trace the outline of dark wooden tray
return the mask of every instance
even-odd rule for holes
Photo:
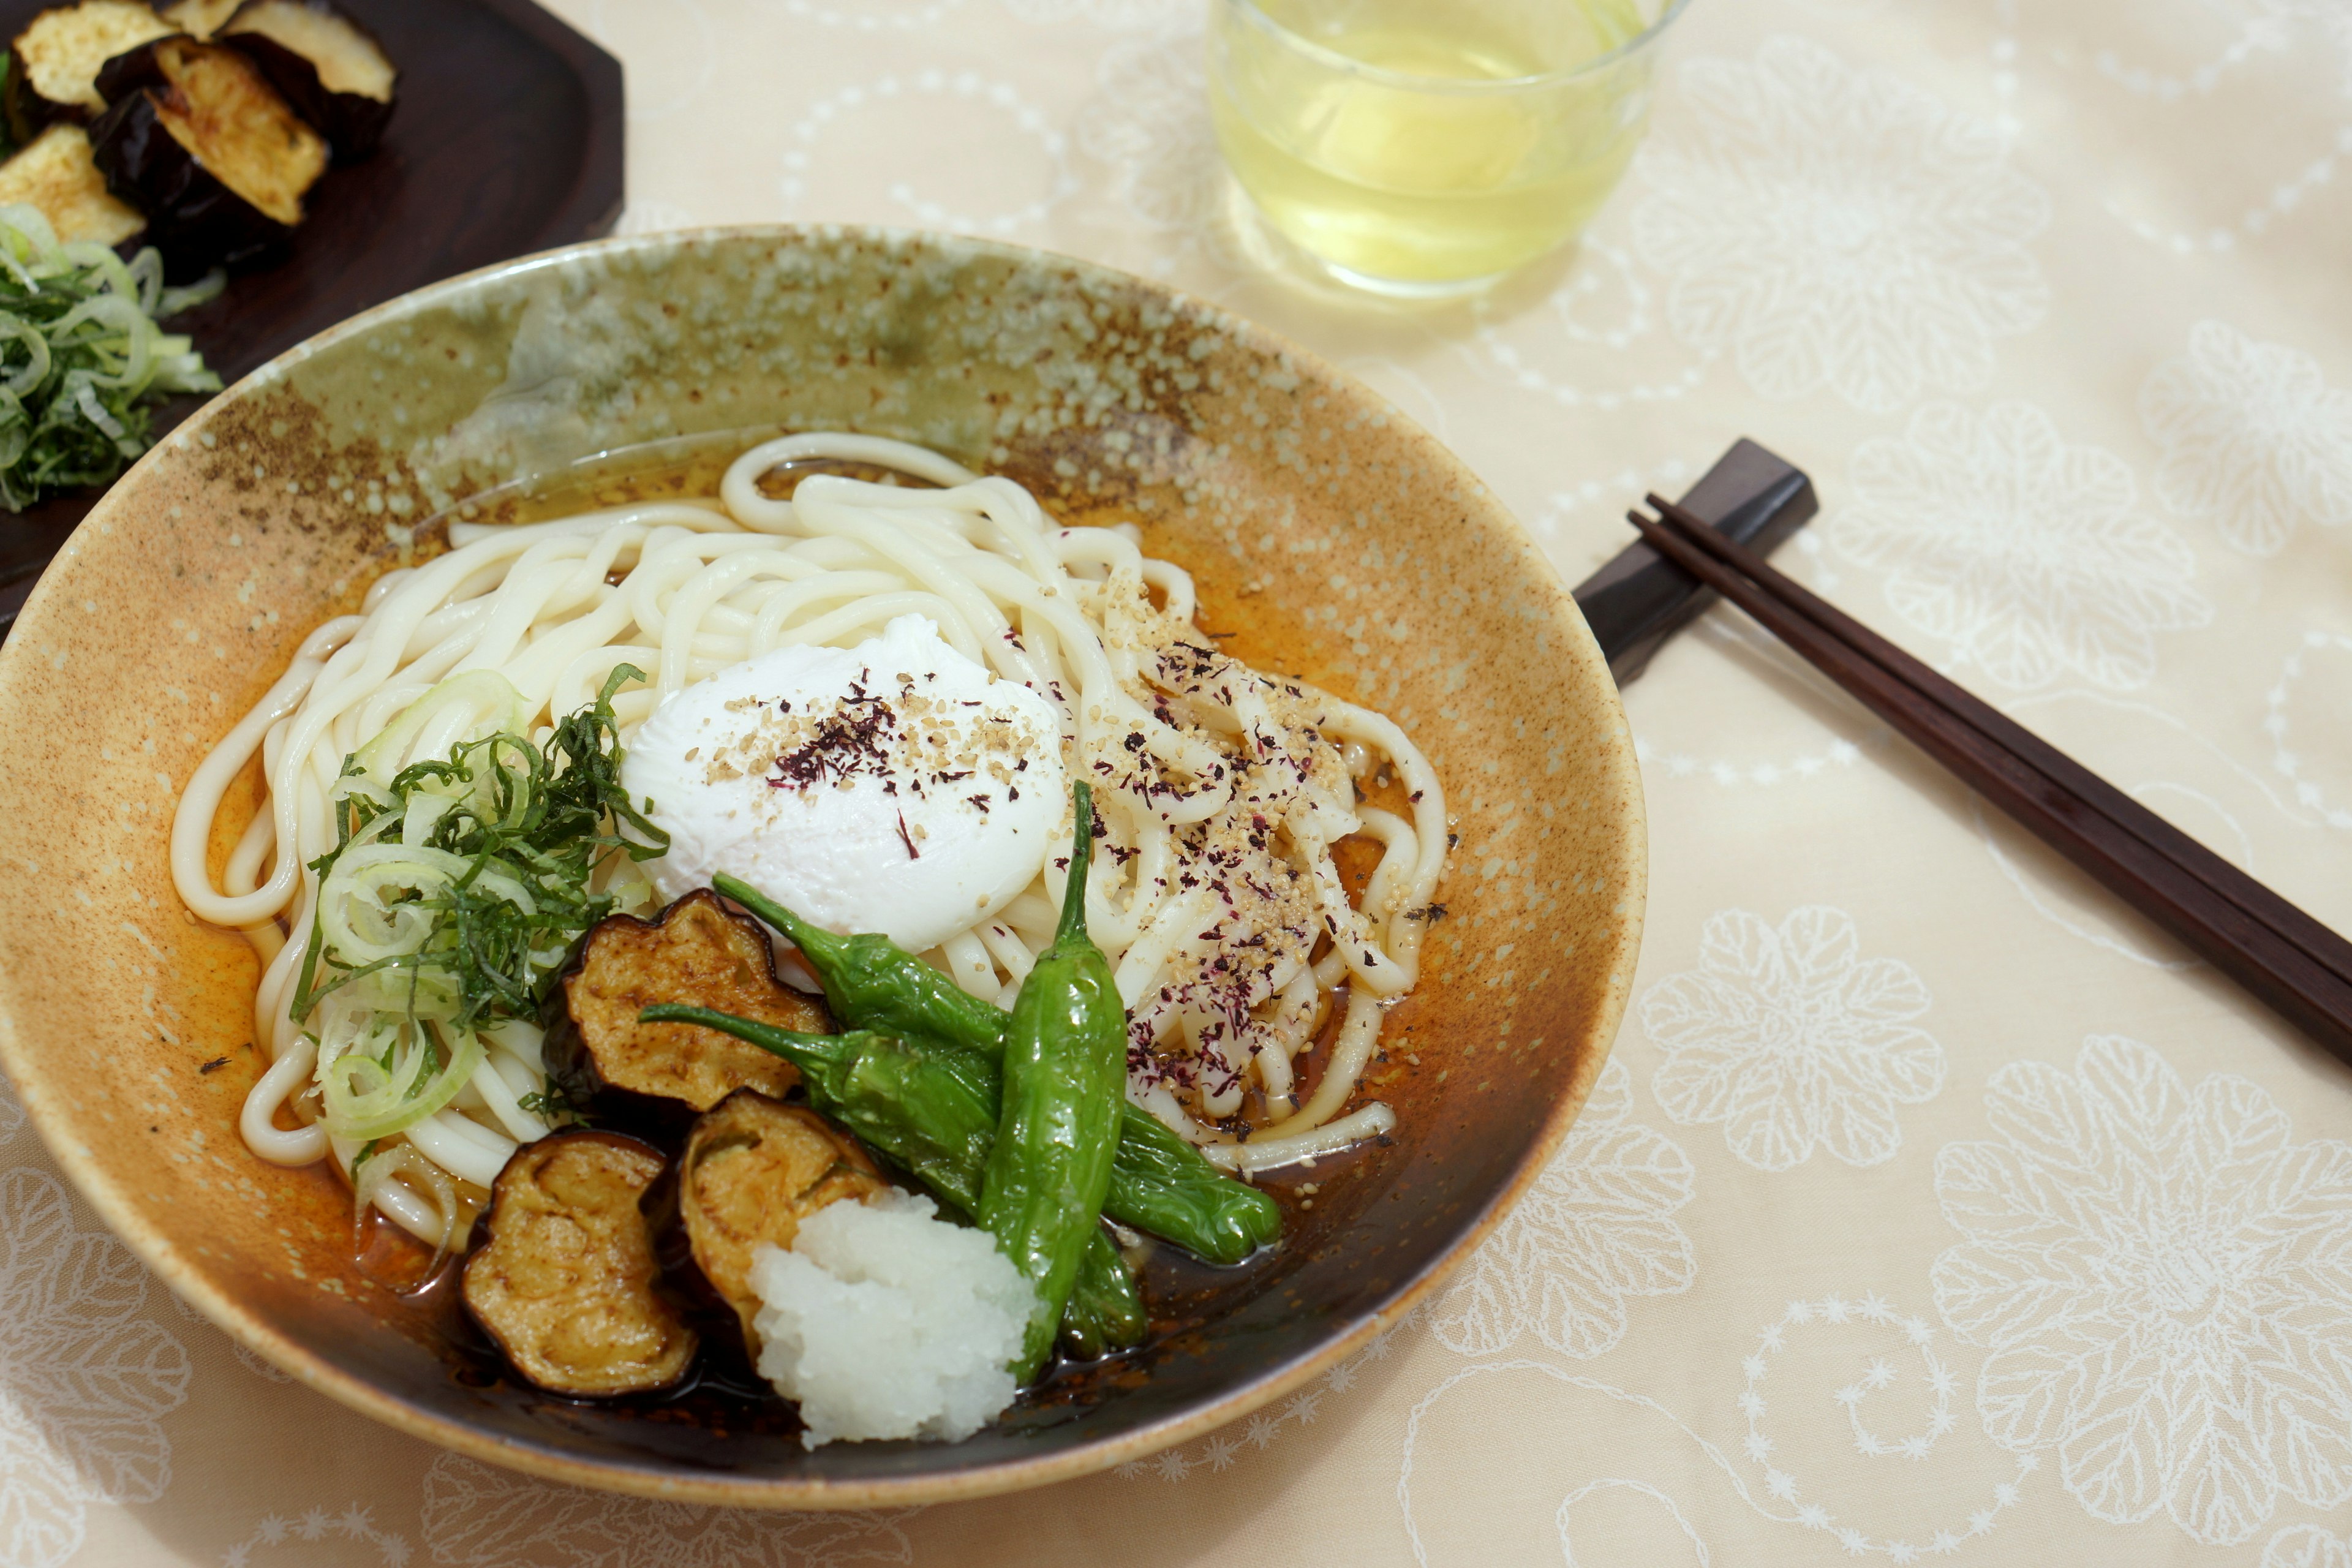
[[[529,0],[339,0],[378,36],[402,72],[398,105],[379,153],[360,165],[331,170],[314,191],[309,216],[289,254],[270,266],[233,277],[224,295],[170,323],[189,333],[227,384],[344,318],[405,292],[476,268],[609,232],[624,204],[624,95],[619,62]],[[0,513],[0,634],[4,636],[43,567],[102,491],[51,499],[20,514]],[[43,5],[37,0],[0,0],[0,42],[14,36]],[[175,399],[156,408],[158,436],[202,404],[194,399]]]

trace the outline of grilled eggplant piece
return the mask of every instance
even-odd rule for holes
[[[140,205],[149,216],[153,240],[176,277],[261,255],[285,242],[303,217],[303,198],[328,165],[328,149],[318,134],[299,120],[246,54],[176,36],[156,40],[113,58],[100,72],[100,87],[111,105],[91,130],[94,157],[115,195]]]
[[[206,39],[243,5],[244,0],[181,0],[163,12],[163,21],[200,41]]]
[[[672,1130],[743,1087],[780,1099],[800,1081],[795,1068],[759,1048],[698,1025],[640,1024],[639,1010],[657,1003],[688,1003],[738,1012],[787,1029],[829,1033],[833,1024],[821,1001],[792,990],[776,979],[770,940],[758,921],[730,910],[709,889],[697,889],[673,903],[652,923],[626,916],[612,916],[591,930],[557,994],[562,1005],[551,1011],[543,1056],[551,1078],[575,1108],[658,1131]]]
[[[112,196],[94,163],[87,132],[79,124],[52,123],[38,138],[0,164],[0,205],[25,204],[36,207],[47,217],[60,241],[89,241],[111,247],[138,235],[146,226],[142,214]]]
[[[887,1184],[870,1156],[855,1142],[809,1109],[786,1105],[751,1089],[739,1089],[695,1121],[678,1157],[645,1199],[656,1258],[672,1287],[686,1299],[711,1310],[709,1332],[714,1341],[739,1332],[748,1363],[756,1366],[761,1343],[753,1321],[762,1303],[750,1282],[754,1250],[763,1244],[789,1249],[803,1220],[837,1200],[862,1200]]]
[[[358,162],[374,152],[393,111],[397,71],[374,37],[326,0],[247,0],[216,30],[215,41],[247,54],[302,118],[326,136],[338,163]]]
[[[142,0],[81,0],[80,4],[56,7],[40,13],[11,43],[5,89],[0,89],[10,132],[19,143],[31,142],[52,121],[86,123],[97,118],[110,102],[97,84],[101,67],[112,58],[174,31]]]
[[[635,1139],[605,1131],[574,1131],[552,1135],[518,1150],[495,1181],[490,1207],[479,1224],[477,1246],[463,1268],[462,1296],[467,1310],[524,1379],[547,1391],[578,1399],[658,1392],[680,1382],[697,1353],[698,1338],[662,1290],[640,1199],[665,1167],[661,1152]]]

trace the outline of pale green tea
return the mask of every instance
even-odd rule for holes
[[[1618,182],[1645,125],[1651,73],[1648,49],[1632,47],[1649,26],[1641,10],[1608,0],[1557,0],[1557,4],[1342,0],[1219,0],[1211,44],[1211,104],[1223,153],[1240,184],[1275,229],[1355,281],[1425,292],[1495,277],[1551,249],[1580,231]]]

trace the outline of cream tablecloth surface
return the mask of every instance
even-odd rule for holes
[[[402,1439],[283,1381],[176,1306],[68,1194],[12,1107],[0,1132],[0,1563],[263,1568],[829,1568],[883,1563],[1822,1564],[1856,1559],[2352,1568],[2352,1079],[2000,821],[1738,618],[1719,612],[1664,652],[1628,696],[1653,813],[1654,894],[1635,1001],[1601,1089],[1538,1190],[1435,1306],[1307,1391],[1202,1442],[1047,1493],[887,1515],[793,1518],[688,1510],[553,1489]],[[1450,442],[1511,503],[1571,580],[1621,547],[1628,500],[1691,479],[1735,435],[1751,434],[1811,470],[1825,507],[1783,562],[2328,921],[2352,925],[2352,0],[1696,0],[1675,41],[1649,148],[1580,253],[1475,306],[1398,315],[1343,306],[1267,276],[1233,226],[1202,103],[1201,0],[559,0],[628,68],[630,229],[804,217],[953,228],[1066,250],[1162,278],[1290,334],[1360,375]]]

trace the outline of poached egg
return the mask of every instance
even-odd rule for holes
[[[666,854],[645,868],[666,901],[709,883],[719,870],[733,874],[814,923],[839,933],[882,932],[906,951],[921,952],[999,912],[1037,877],[1065,821],[1067,795],[1056,710],[1024,685],[1001,679],[949,646],[928,617],[909,614],[856,648],[787,647],[725,669],[673,695],[649,716],[625,748],[622,783],[671,839]]]

